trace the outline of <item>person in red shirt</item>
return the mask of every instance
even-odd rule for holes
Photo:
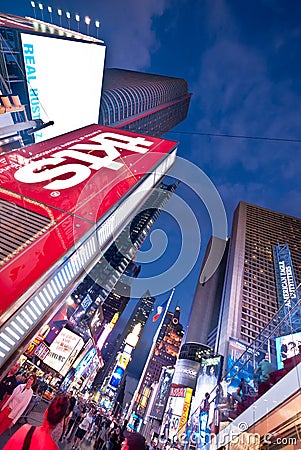
[[[55,428],[64,418],[68,407],[69,401],[67,396],[59,396],[54,398],[50,405],[44,414],[44,420],[42,426],[34,428],[30,443],[29,450],[59,450],[59,448],[52,438],[51,433]],[[3,450],[22,450],[23,445],[27,434],[30,430],[32,426],[29,424],[24,425],[15,432],[4,447]]]

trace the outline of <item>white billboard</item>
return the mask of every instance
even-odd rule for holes
[[[41,119],[45,122],[54,121],[54,125],[41,130],[35,134],[35,141],[39,142],[94,123],[98,123],[104,65],[105,53],[105,46],[98,44],[21,33],[21,37],[30,107],[32,119]]]
[[[84,343],[83,339],[81,337],[65,328],[60,332],[50,346],[50,351],[44,360],[44,363],[58,372],[65,376],[82,347],[83,347]]]

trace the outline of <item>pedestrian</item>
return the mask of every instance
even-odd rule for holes
[[[7,374],[0,383],[0,410],[2,406],[5,403],[9,396],[10,396],[17,385],[17,379],[16,375],[18,371],[20,368],[20,363],[17,363],[12,366]]]
[[[27,380],[26,384],[21,384],[16,387],[11,395],[2,407],[0,414],[0,435],[7,429],[17,422],[20,417],[26,409],[29,404],[33,394],[32,386],[35,381],[35,376],[31,375]]]
[[[78,426],[78,428],[75,434],[74,445],[73,443],[72,449],[76,448],[78,444],[80,444],[83,439],[85,435],[90,429],[92,425],[92,419],[93,421],[92,413],[91,409],[85,416]]]
[[[39,390],[38,392],[34,393],[30,402],[22,417],[23,417],[26,422],[26,420],[27,418],[33,410],[40,402],[42,398],[42,394]]]
[[[239,385],[236,391],[232,393],[231,400],[231,407],[234,408],[235,400],[239,403],[241,403],[245,402],[250,395],[254,395],[254,389],[247,382],[244,378],[241,378]]]
[[[270,374],[278,369],[271,363],[269,361],[269,354],[267,353],[264,358],[264,359],[259,362],[257,368],[254,373],[254,379],[260,381],[258,382],[262,383],[270,381]]]
[[[76,398],[74,397],[72,392],[68,393],[67,394],[69,400],[69,403],[63,423],[61,435],[59,439],[59,442],[61,442],[66,432],[67,427],[69,423],[69,421],[71,417],[74,406],[76,403]]]
[[[107,443],[107,450],[120,450],[121,444],[123,440],[123,436],[121,434],[120,429],[119,427],[115,427],[109,434],[109,437]]]
[[[139,433],[137,432],[133,432],[125,431],[124,434],[124,439],[121,445],[121,450],[146,450],[145,438]]]
[[[73,426],[74,426],[77,420],[80,416],[81,415],[81,411],[78,405],[76,404],[75,403],[68,425],[64,436],[67,438],[68,442],[71,442],[71,438]],[[69,434],[69,438],[68,436]]]
[[[5,446],[3,450],[23,450],[26,438],[29,442],[28,449],[33,450],[59,450],[59,448],[53,440],[51,434],[52,432],[63,419],[68,405],[68,398],[65,396],[59,396],[54,398],[44,414],[44,420],[42,426],[38,427],[31,426],[30,424],[25,424],[14,433]]]

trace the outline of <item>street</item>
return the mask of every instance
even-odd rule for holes
[[[43,420],[44,413],[48,406],[49,405],[45,401],[41,401],[31,412],[28,417],[26,422],[21,417],[17,424],[13,426],[10,430],[6,430],[0,437],[0,450],[4,448],[5,445],[9,439],[12,434],[25,423],[28,423],[35,426],[39,426],[42,424]],[[58,443],[60,450],[70,450],[72,447],[72,442],[70,443],[63,439],[63,443]],[[84,439],[80,447],[81,450],[93,450],[93,442],[88,444],[87,444]]]

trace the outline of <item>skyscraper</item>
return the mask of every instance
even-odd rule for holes
[[[102,357],[105,364],[103,368],[99,372],[94,384],[95,386],[102,385],[104,380],[113,369],[113,365],[116,359],[117,354],[120,349],[124,347],[126,338],[133,330],[136,324],[140,323],[142,331],[153,308],[155,297],[152,297],[148,289],[145,294],[140,298],[135,307],[123,331],[119,333],[117,337],[113,336],[107,343],[103,350]],[[125,301],[128,302],[128,297]]]
[[[229,337],[237,339],[247,344],[251,343],[272,318],[279,308],[276,288],[275,267],[273,256],[273,248],[280,243],[289,245],[297,285],[301,280],[301,219],[273,211],[254,205],[240,202],[234,214],[224,286],[217,334],[216,349],[218,353],[226,355]]]
[[[196,343],[210,346],[212,342],[211,332],[213,335],[213,339],[216,332],[222,295],[223,287],[227,258],[228,245],[224,240],[216,237],[211,237],[207,246],[206,251],[201,269],[190,312],[189,325],[185,338],[185,343]],[[200,326],[200,313],[202,317],[202,322]],[[207,341],[210,335],[209,342]]]
[[[113,68],[105,70],[99,123],[105,125],[111,126],[148,135],[157,136],[161,136],[186,118],[188,111],[191,95],[188,91],[188,87],[187,82],[183,79]]]
[[[184,333],[183,328],[180,322],[180,308],[177,306],[174,312],[167,311],[166,315],[158,335],[158,338],[155,345],[152,356],[144,373],[144,374],[135,403],[134,408],[139,415],[143,416],[147,406],[149,396],[151,392],[150,389],[152,384],[159,381],[161,371],[163,367],[170,367],[175,365],[180,348]]]

